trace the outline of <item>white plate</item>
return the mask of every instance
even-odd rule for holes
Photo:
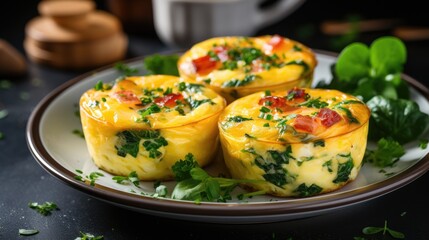
[[[101,200],[117,205],[145,213],[159,216],[196,221],[220,223],[250,223],[282,221],[312,216],[320,214],[375,198],[395,190],[411,182],[425,173],[429,168],[428,149],[423,150],[419,148],[417,140],[406,145],[406,153],[394,167],[385,169],[389,174],[381,173],[380,169],[368,164],[364,164],[357,178],[341,189],[331,193],[305,198],[281,198],[269,196],[258,196],[246,201],[241,201],[234,199],[226,203],[204,202],[197,204],[191,201],[183,201],[166,198],[156,198],[149,195],[154,191],[152,182],[141,182],[141,189],[128,185],[119,184],[112,180],[112,175],[97,168],[89,156],[84,139],[79,137],[71,132],[76,129],[81,129],[80,120],[76,115],[78,100],[85,91],[95,86],[98,81],[109,82],[120,76],[118,71],[110,65],[96,71],[85,74],[67,82],[55,90],[41,101],[31,115],[27,127],[27,141],[30,150],[39,164],[51,174],[71,186]],[[331,80],[330,66],[336,59],[333,54],[317,50],[318,65],[315,71],[314,84],[321,80]],[[412,96],[423,112],[429,113],[428,89],[410,77],[404,74],[404,78],[412,87]],[[77,169],[87,174],[96,171],[105,174],[96,180],[96,186],[91,186],[75,179]],[[142,56],[125,62],[131,67],[142,69]],[[167,185],[170,193],[175,183],[168,181]],[[423,137],[429,140],[429,135]],[[140,193],[145,191],[146,195]]]

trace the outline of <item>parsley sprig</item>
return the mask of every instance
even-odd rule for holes
[[[29,202],[29,207],[36,210],[36,211],[45,216],[50,215],[53,210],[57,210],[59,209],[57,205],[55,203],[51,202],[46,202],[42,204],[40,204],[36,202],[31,202],[30,204]]]
[[[84,173],[80,170],[75,170],[77,174],[76,176],[75,174],[75,179],[84,182],[89,181],[89,182],[91,186],[95,186],[95,183],[98,178],[102,176],[104,176],[105,175],[99,172],[92,172],[88,175],[84,175]]]
[[[197,204],[204,200],[209,201],[225,202],[232,199],[231,192],[241,183],[259,182],[256,180],[243,180],[219,177],[211,177],[206,171],[201,168],[192,153],[188,153],[183,161],[182,158],[171,167],[177,183],[172,193],[172,198],[175,199],[188,200],[195,201]],[[258,192],[259,196],[266,192]]]

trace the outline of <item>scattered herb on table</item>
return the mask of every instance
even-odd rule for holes
[[[224,201],[232,199],[231,192],[241,183],[257,182],[259,180],[241,180],[219,177],[213,177],[200,167],[193,154],[189,153],[185,156],[185,159],[178,161],[171,167],[177,183],[173,190],[171,197],[174,199],[189,200],[195,201],[197,204],[204,200],[211,201],[226,202]],[[256,193],[263,196],[264,192],[263,192]]]
[[[380,233],[382,233],[383,237],[387,232],[391,236],[396,239],[404,239],[405,237],[406,236],[402,233],[391,229],[387,226],[387,220],[385,220],[384,225],[383,227],[371,227],[373,226],[366,227],[362,229],[362,233],[369,235]]]
[[[96,236],[90,233],[88,233],[80,232],[80,237],[75,238],[75,240],[103,240],[104,238],[104,236],[100,235],[102,236]]]
[[[7,109],[4,109],[0,110],[0,119],[3,119],[8,116],[8,112],[9,113]]]
[[[44,204],[40,204],[36,202],[31,202],[33,203],[29,203],[29,207],[36,210],[36,211],[45,216],[49,215],[53,212],[51,211],[57,210],[59,209],[57,205],[55,203],[51,202],[45,202]]]
[[[0,140],[3,140],[5,138],[5,134],[4,133],[0,131]]]
[[[25,236],[29,236],[34,235],[39,233],[39,231],[34,229],[19,229],[19,235]]]
[[[179,57],[180,56],[176,54],[166,55],[165,55],[156,54],[145,57],[143,61],[144,68],[146,69],[148,73],[146,74],[150,75],[161,74],[168,75],[179,76],[178,67],[177,69],[177,64]]]
[[[12,86],[12,82],[8,80],[0,80],[0,89],[10,89]]]

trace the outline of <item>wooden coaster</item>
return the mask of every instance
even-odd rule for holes
[[[114,16],[107,12],[94,9],[95,5],[93,1],[85,0],[64,0],[50,1],[46,0],[39,3],[38,9],[41,16],[35,18],[28,22],[26,26],[26,38],[24,42],[24,47],[30,59],[36,62],[49,65],[60,68],[71,69],[84,69],[97,67],[118,61],[125,57],[128,40],[122,29],[120,21]]]

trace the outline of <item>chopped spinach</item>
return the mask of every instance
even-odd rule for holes
[[[149,158],[157,158],[161,155],[161,151],[157,150],[163,146],[167,146],[168,142],[160,134],[160,130],[125,130],[117,134],[117,140],[115,146],[117,150],[117,154],[122,157],[124,157],[128,154],[136,158],[139,151],[140,140],[144,139],[143,146],[145,150],[149,152]]]
[[[349,179],[350,174],[354,166],[353,160],[350,153],[348,154],[338,154],[338,157],[343,158],[347,158],[347,161],[343,163],[338,163],[338,167],[337,174],[336,178],[333,181],[333,183],[338,183],[347,182]]]
[[[324,189],[315,184],[310,184],[312,185],[308,186],[304,183],[302,183],[293,191],[297,193],[301,197],[307,197],[316,195],[320,193],[320,192]]]

